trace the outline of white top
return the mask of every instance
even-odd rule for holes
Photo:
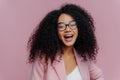
[[[78,66],[76,66],[76,68],[68,75],[67,76],[67,80],[82,80],[82,78],[79,71]]]

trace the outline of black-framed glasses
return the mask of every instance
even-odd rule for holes
[[[71,29],[73,30],[77,28],[77,24],[75,20],[71,21],[70,20],[69,24],[66,24],[62,22],[58,23],[58,30],[60,31],[64,31],[67,27],[67,26]]]

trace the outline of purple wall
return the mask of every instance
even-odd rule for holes
[[[105,76],[105,80],[120,80],[120,62],[117,61],[120,61],[120,1],[118,0],[0,0],[0,80],[29,80],[30,73],[31,69],[31,65],[27,64],[27,59],[28,53],[26,48],[26,44],[31,33],[34,27],[38,24],[41,19],[45,14],[53,9],[59,8],[60,5],[67,3],[73,3],[78,4],[82,6],[90,12],[93,17],[95,21],[96,30],[96,34],[98,42],[100,48],[98,58],[97,56],[98,60],[97,64],[103,71]]]

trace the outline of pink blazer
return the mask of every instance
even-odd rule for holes
[[[59,54],[56,58],[56,60],[51,64],[50,60],[48,60],[48,64],[46,64],[45,65],[44,60],[40,60],[38,59],[33,63],[31,75],[30,80],[67,80],[67,79],[66,75],[67,76],[65,71],[64,62],[62,58],[60,58]],[[82,80],[104,80],[102,71],[91,61],[85,61],[82,59],[83,58],[79,56],[75,50],[74,51],[74,52],[78,66],[81,76],[82,76]]]

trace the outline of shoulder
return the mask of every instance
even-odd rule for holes
[[[47,64],[46,59],[45,61],[45,56],[41,57],[40,59],[40,57],[36,57],[35,62],[34,60],[33,64],[43,65],[41,66],[46,66]]]
[[[41,58],[36,58],[32,65],[31,79],[32,80],[40,80],[38,79],[43,80],[44,75],[46,66],[45,59],[44,58],[40,59]]]
[[[91,79],[99,80],[98,79],[100,80],[104,80],[103,71],[96,65],[94,61],[89,60],[88,62],[87,60],[88,67],[90,74]]]

